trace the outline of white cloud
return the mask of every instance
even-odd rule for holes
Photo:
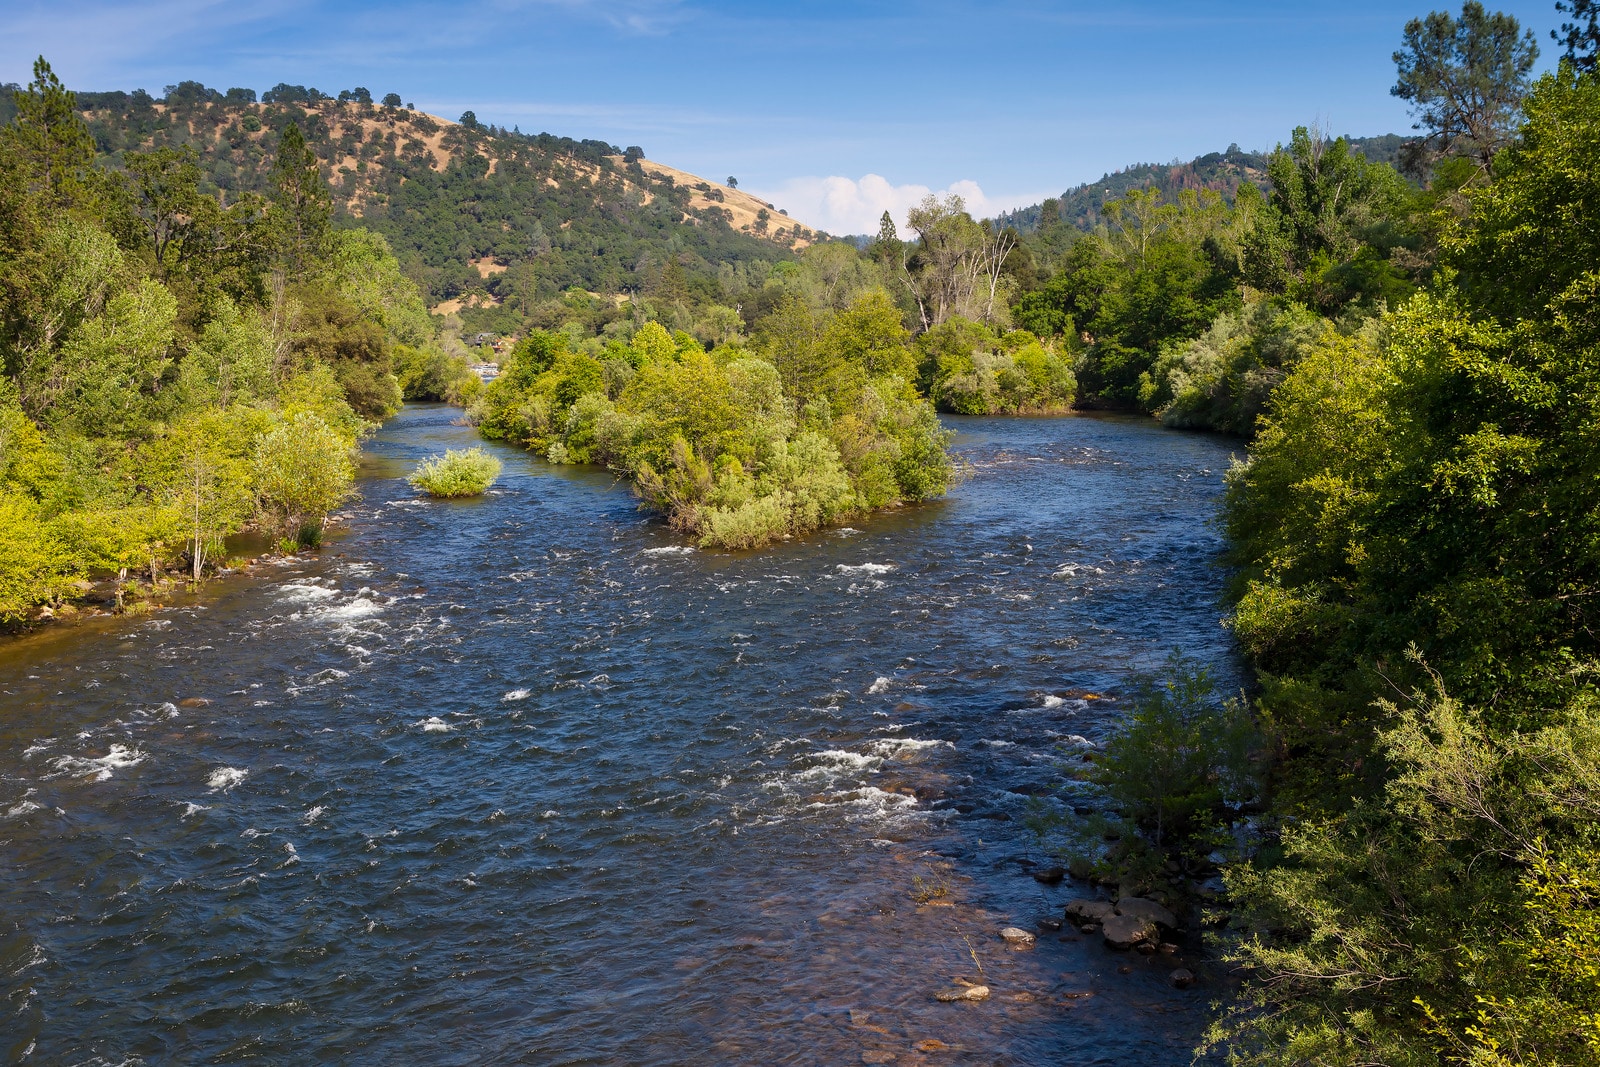
[[[895,185],[878,174],[867,174],[857,181],[840,176],[791,178],[773,191],[752,191],[754,195],[787,209],[794,219],[836,235],[877,233],[883,211],[889,211],[904,239],[912,236],[906,232],[906,211],[929,194],[961,196],[971,216],[981,219],[1015,207],[1039,202],[1048,194],[989,197],[975,181],[961,179],[940,190],[916,183]]]

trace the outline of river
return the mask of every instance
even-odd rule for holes
[[[1155,667],[1178,645],[1238,685],[1231,644],[1220,624],[1217,507],[1232,444],[1121,418],[950,419],[968,475],[946,498],[749,554],[691,551],[603,471],[553,467],[510,448],[497,490],[476,502],[419,500],[402,477],[420,457],[474,439],[451,408],[410,405],[369,442],[348,520],[320,555],[264,565],[146,617],[83,619],[0,644],[0,1056],[27,1063],[654,1064],[1186,1064],[1218,986],[1207,980],[1182,993],[1166,984],[1173,958],[1109,952],[1093,938],[1043,931],[1033,949],[1012,950],[996,936],[1003,925],[1034,926],[1086,888],[1035,882],[1027,865],[1046,859],[1024,822],[1075,751],[1105,734],[1130,671]],[[944,1004],[931,996],[960,978],[990,985],[988,1002]]]

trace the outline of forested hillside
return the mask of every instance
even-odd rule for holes
[[[376,104],[364,89],[331,97],[301,86],[280,85],[257,98],[253,89],[218,90],[184,81],[158,99],[142,91],[80,93],[77,101],[106,165],[117,167],[126,153],[165,148],[194,152],[200,191],[224,199],[267,191],[280,138],[290,123],[299,128],[332,188],[335,225],[364,227],[385,236],[410,277],[421,285],[430,303],[514,304],[519,314],[498,324],[514,325],[543,302],[575,286],[600,294],[655,291],[670,261],[690,280],[714,276],[720,264],[779,261],[814,238],[813,232],[749,196],[644,159],[641,150],[542,134],[528,135],[480,124],[469,112],[456,124],[401,106],[396,96]],[[0,109],[10,108],[8,95],[0,92]]]
[[[1135,190],[1156,190],[1167,200],[1174,200],[1181,192],[1207,190],[1220,193],[1231,203],[1241,182],[1249,182],[1265,193],[1271,182],[1267,174],[1268,152],[1242,150],[1235,143],[1222,152],[1213,152],[1186,162],[1136,164],[1063,192],[1060,197],[1000,214],[995,220],[998,225],[1012,227],[1024,235],[1054,225],[1057,220],[1088,232],[1105,221],[1105,204]],[[1371,162],[1398,165],[1405,138],[1393,134],[1374,137],[1345,137],[1346,144]]]

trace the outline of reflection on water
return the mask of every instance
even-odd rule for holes
[[[1231,675],[1230,645],[1218,624],[1215,511],[1228,446],[1127,420],[959,420],[970,477],[947,498],[753,554],[697,553],[641,513],[607,473],[554,468],[509,449],[500,486],[479,502],[423,502],[400,478],[416,459],[469,438],[448,408],[411,407],[374,440],[349,529],[320,558],[270,565],[151,618],[95,620],[26,637],[0,649],[0,885],[7,905],[0,933],[0,1056],[37,1062],[632,1063],[1186,1063],[1213,989],[1168,989],[1169,958],[1110,954],[1093,940],[1046,933],[1030,951],[1009,950],[996,932],[1054,914],[1073,886],[1043,887],[1027,874],[1037,854],[1021,820],[1073,749],[1096,740],[1119,709],[1095,699],[1179,644]],[[931,995],[960,979],[986,981],[995,994],[983,1004],[938,1004]]]

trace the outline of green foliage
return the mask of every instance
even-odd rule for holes
[[[441,456],[434,456],[424,460],[407,479],[412,485],[435,497],[450,498],[481,495],[491,487],[502,470],[502,462],[479,447],[461,450],[448,450]]]
[[[311,150],[290,136],[279,161],[275,200],[241,194],[226,209],[200,189],[205,174],[194,148],[175,145],[125,153],[104,169],[91,167],[93,142],[65,91],[41,61],[33,87],[14,93],[17,121],[0,130],[0,559],[0,624],[24,623],[35,609],[81,596],[90,580],[114,577],[120,590],[135,572],[160,585],[162,569],[182,563],[193,581],[201,580],[228,537],[253,520],[292,538],[314,540],[328,512],[348,490],[356,438],[400,402],[389,361],[398,336],[432,347],[432,322],[382,240],[354,233],[328,238],[326,209],[329,199]]]
[[[1248,302],[1240,311],[1222,313],[1202,335],[1189,343],[1164,349],[1140,385],[1140,406],[1158,415],[1167,426],[1216,430],[1246,437],[1253,435],[1257,419],[1286,372],[1294,367],[1306,351],[1326,338],[1332,331],[1331,324],[1308,309],[1286,302],[1259,298]]]
[[[626,346],[612,345],[598,359],[572,350],[565,334],[533,334],[523,341],[473,410],[485,435],[527,445],[559,463],[605,463],[630,478],[647,506],[666,515],[671,524],[709,546],[749,548],[808,531],[875,508],[942,495],[951,477],[945,431],[905,379],[870,370],[900,365],[903,336],[885,327],[881,298],[869,294],[858,315],[832,334],[855,346],[817,360],[818,374],[795,375],[813,391],[799,397],[774,364],[729,348],[709,354],[691,337],[648,322]]]
[[[1026,331],[1011,331],[1001,334],[979,324],[955,316],[916,339],[921,358],[923,380],[930,382],[930,393],[940,409],[959,414],[1033,413],[1061,411],[1071,406],[1077,385],[1069,362]]]
[[[1140,675],[1132,679],[1129,714],[1107,740],[1092,776],[1121,808],[1125,816],[1149,834],[1157,850],[1171,846],[1220,821],[1229,804],[1236,806],[1255,797],[1256,788],[1250,754],[1256,740],[1248,709],[1240,701],[1219,701],[1207,669],[1174,651],[1160,676]]]
[[[349,496],[355,469],[350,457],[350,444],[317,415],[303,410],[279,421],[257,440],[251,460],[256,494],[261,508],[284,540],[303,546],[313,546],[320,542],[323,524],[329,512]]]
[[[1593,188],[1600,158],[1600,83],[1565,72],[1542,79],[1526,103],[1527,125],[1494,162],[1491,181],[1461,190],[1462,219],[1443,230],[1441,271],[1430,289],[1353,336],[1328,334],[1304,351],[1270,398],[1250,460],[1230,476],[1227,516],[1239,567],[1236,633],[1263,676],[1258,708],[1277,742],[1274,836],[1254,862],[1228,873],[1243,936],[1234,958],[1255,976],[1245,998],[1214,1031],[1236,1063],[1600,1064],[1593,915],[1600,806],[1600,650],[1590,614],[1600,582],[1600,474],[1593,445],[1593,416],[1600,404],[1600,339],[1592,264],[1600,207]]]
[[[1409,242],[1403,227],[1396,225],[1408,209],[1409,191],[1403,179],[1388,165],[1371,163],[1342,137],[1329,142],[1321,132],[1298,127],[1287,150],[1280,145],[1267,164],[1273,190],[1243,241],[1244,278],[1253,286],[1330,313],[1354,301],[1370,308],[1382,301],[1397,303],[1411,292],[1410,280],[1396,267],[1393,251]]]
[[[1532,31],[1521,32],[1517,19],[1501,12],[1487,13],[1479,0],[1466,0],[1459,21],[1446,12],[1434,12],[1405,24],[1403,49],[1394,53],[1399,78],[1391,93],[1412,103],[1418,120],[1417,127],[1428,132],[1421,143],[1407,148],[1414,165],[1445,154],[1468,157],[1486,172],[1496,152],[1512,138],[1529,77],[1539,53]]]

